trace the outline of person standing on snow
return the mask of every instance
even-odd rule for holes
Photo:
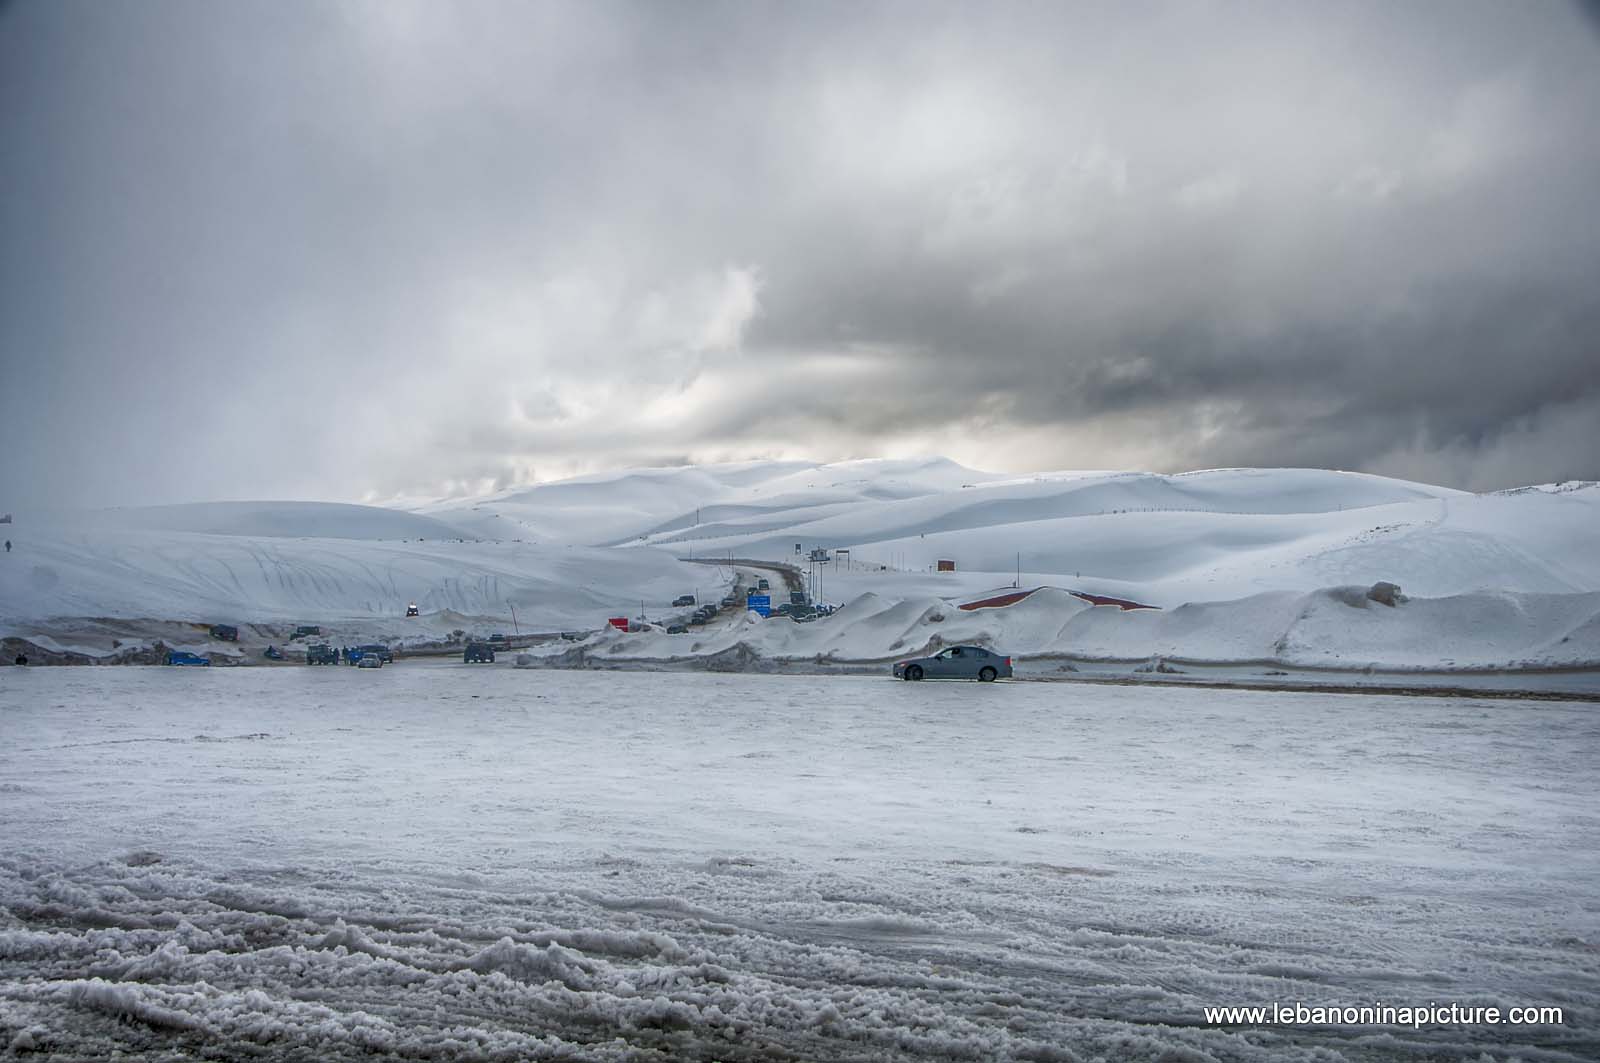
[[[7,553],[11,552],[12,548],[12,543],[8,538],[5,542],[5,549]]]

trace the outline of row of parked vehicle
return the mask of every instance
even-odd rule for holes
[[[336,649],[327,643],[308,645],[306,652],[306,664],[311,665],[336,665],[342,662],[354,666],[366,668],[379,668],[394,661],[394,655],[390,648],[382,644],[372,644]]]

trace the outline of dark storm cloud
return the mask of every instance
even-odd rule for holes
[[[1560,4],[1258,5],[214,4],[23,3],[0,9],[0,223],[0,444],[9,506],[281,495],[338,498],[463,490],[639,462],[940,452],[989,468],[1313,464],[1415,475],[1476,488],[1600,474],[1600,224],[1592,200],[1600,181],[1600,40],[1588,11]]]

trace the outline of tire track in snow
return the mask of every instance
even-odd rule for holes
[[[1171,908],[1162,926],[1130,920],[1117,876],[1063,876],[1006,865],[962,869],[973,887],[953,897],[939,876],[914,869],[846,875],[781,866],[761,876],[678,865],[575,863],[543,869],[515,889],[427,884],[400,869],[288,868],[263,873],[141,861],[66,868],[12,855],[0,864],[0,1041],[92,1059],[123,1053],[207,1058],[709,1060],[1339,1060],[1533,1047],[1473,1031],[1362,1030],[1363,1038],[1328,1030],[1222,1030],[1200,1024],[1202,1003],[1358,991],[1405,973],[1396,969],[1350,971],[1374,960],[1373,942],[1345,925],[1265,943],[1193,909]],[[1546,1059],[1582,1059],[1596,1044],[1572,1026],[1535,1033]],[[1594,998],[1574,989],[1584,1016],[1594,1018]]]

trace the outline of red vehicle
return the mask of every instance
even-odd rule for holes
[[[608,625],[624,632],[629,631],[629,621],[627,617],[612,617],[607,620]]]

